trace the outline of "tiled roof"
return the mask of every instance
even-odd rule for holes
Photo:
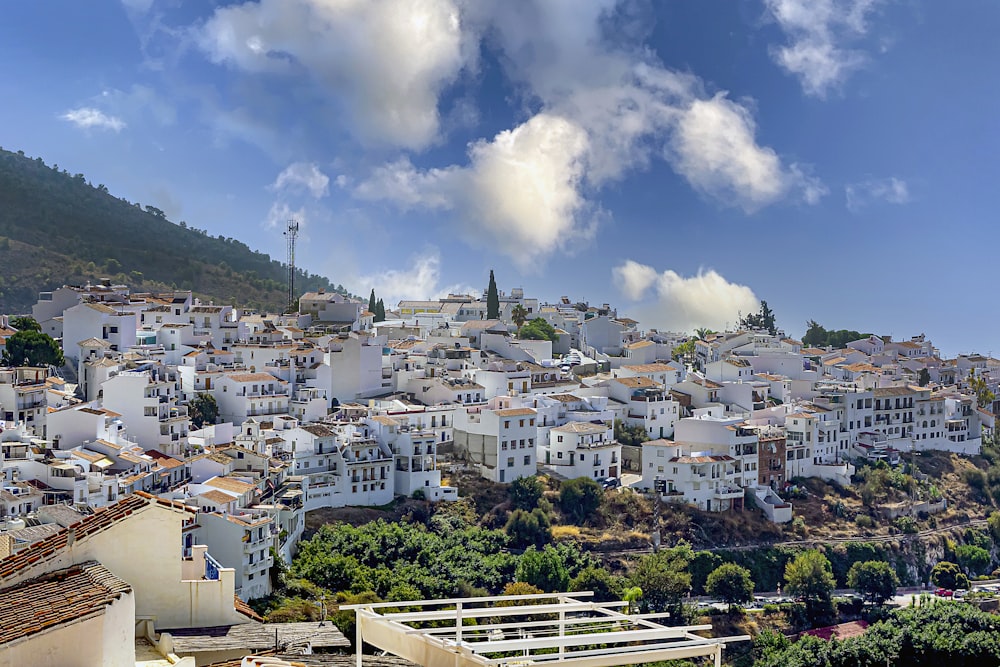
[[[658,387],[659,385],[648,378],[642,376],[638,377],[622,377],[616,378],[613,380],[629,388],[649,388]]]
[[[154,503],[177,509],[195,510],[171,501],[160,499],[145,493],[137,493],[127,496],[113,505],[96,509],[93,514],[87,516],[58,533],[12,555],[0,560],[0,584],[41,560],[47,560],[67,548],[70,530],[74,531],[74,539],[78,540],[102,531],[136,512],[143,511]]]
[[[285,382],[268,373],[258,372],[256,373],[235,374],[227,376],[232,380],[236,382],[246,383],[247,382]]]
[[[535,410],[531,408],[512,408],[497,410],[496,414],[501,417],[532,416],[537,414]]]
[[[254,488],[252,484],[248,484],[237,479],[224,477],[215,477],[205,482],[205,485],[234,493],[241,494],[248,492]]]
[[[221,491],[216,490],[212,490],[199,494],[197,497],[206,499],[207,501],[218,504],[227,504],[233,502],[236,498]]]
[[[237,612],[255,621],[262,622],[264,619],[258,614],[245,602],[236,595],[234,595],[234,607]]]
[[[560,426],[552,427],[552,431],[586,434],[605,433],[609,430],[605,424],[596,424],[588,422],[580,422],[572,421]]]
[[[133,590],[131,586],[115,576],[96,561],[89,561],[64,569],[55,571],[0,591],[0,597],[4,601],[0,608],[0,646],[16,640],[42,632],[51,628],[102,612],[104,608]]]

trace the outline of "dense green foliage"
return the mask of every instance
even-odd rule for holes
[[[515,572],[516,580],[533,585],[545,592],[551,592],[564,591],[568,588],[571,576],[569,568],[562,554],[553,545],[547,545],[541,549],[537,549],[533,546],[528,548],[519,558]]]
[[[518,337],[522,339],[531,340],[543,340],[556,341],[558,338],[555,328],[548,322],[542,318],[534,318],[522,326],[518,332]]]
[[[9,318],[9,325],[17,331],[31,331],[40,332],[41,328],[38,322],[29,316],[18,316]]]
[[[850,330],[827,330],[814,320],[810,320],[807,324],[807,330],[802,339],[803,346],[821,348],[829,346],[838,349],[845,347],[847,343],[867,337],[871,334]]]
[[[832,591],[835,587],[835,581],[830,562],[820,550],[812,549],[801,553],[785,567],[786,593],[804,598],[809,619],[819,619],[829,614]]]
[[[331,591],[372,592],[384,599],[404,585],[416,587],[422,599],[459,596],[461,581],[468,587],[497,592],[513,577],[518,557],[505,550],[509,540],[504,532],[465,525],[459,521],[436,516],[431,528],[418,524],[389,523],[380,520],[356,528],[346,524],[325,525],[310,539],[300,543],[300,551],[292,565],[292,576],[302,577]]]
[[[150,289],[189,289],[206,298],[226,303],[238,298],[241,306],[285,308],[287,268],[281,263],[233,238],[208,236],[207,232],[169,221],[161,210],[113,197],[104,185],[91,186],[83,174],[72,175],[42,161],[0,149],[0,235],[6,237],[0,248],[0,263],[5,269],[0,290],[0,312],[26,312],[35,301],[39,292],[69,282],[80,282],[105,277]],[[342,286],[333,286],[326,278],[300,270],[296,277],[296,288],[302,291],[324,289],[346,293]]]
[[[755,643],[756,667],[812,667],[818,665],[829,667],[881,667],[885,665],[930,666],[968,667],[1000,664],[1000,635],[997,615],[981,611],[972,605],[945,602],[895,611],[886,619],[872,625],[865,634],[840,641],[828,641],[809,636],[789,645],[771,634],[759,636]]]
[[[543,547],[552,540],[551,523],[546,512],[537,507],[530,511],[523,509],[515,509],[510,515],[504,529],[511,541],[511,546],[518,548],[525,548],[531,546]]]
[[[600,486],[594,480],[587,478],[575,478],[561,483],[559,494],[559,506],[563,514],[577,525],[581,525],[596,512],[600,504],[603,491]]]
[[[512,482],[508,488],[508,494],[513,508],[530,511],[536,508],[542,497],[544,489],[541,480],[536,476],[533,475],[528,477],[521,477]]]
[[[522,304],[516,304],[511,311],[511,318],[516,327],[520,328],[527,321],[529,312]]]
[[[671,354],[672,359],[676,361],[684,361],[686,357],[692,356],[696,353],[695,341],[694,339],[690,339],[673,347]]]
[[[499,298],[493,270],[491,268],[490,275],[486,298],[487,298],[487,308],[486,319],[498,319],[500,315]]]
[[[707,592],[732,606],[734,604],[749,602],[753,598],[754,584],[748,570],[736,564],[728,563],[719,566],[707,577],[706,588]]]
[[[966,575],[962,572],[960,567],[955,563],[947,561],[941,561],[935,565],[931,572],[931,582],[935,585],[944,588],[951,589],[968,588],[969,581]]]
[[[594,593],[593,600],[599,602],[622,600],[622,581],[603,568],[596,566],[589,566],[581,571],[570,581],[568,590],[572,592],[583,591],[590,591]]]
[[[64,361],[61,349],[56,341],[48,335],[35,330],[22,330],[7,338],[5,347],[2,357],[2,363],[7,366],[54,366],[61,367]]]
[[[685,543],[674,547],[643,556],[639,561],[630,576],[631,583],[642,591],[640,606],[645,611],[670,611],[672,618],[679,619],[683,600],[690,590],[691,584],[691,577],[688,567],[693,556],[690,546]]]
[[[870,602],[876,604],[882,604],[894,596],[899,583],[896,573],[886,561],[866,561],[854,563],[848,573],[848,585],[854,588],[856,592]]]
[[[632,446],[641,446],[642,443],[650,439],[645,429],[640,425],[628,425],[619,419],[614,420],[614,436],[617,441],[623,445]]]
[[[776,335],[777,331],[775,316],[773,312],[769,307],[766,301],[762,300],[758,312],[748,314],[740,318],[738,322],[739,327],[745,329],[764,330],[768,331],[771,335]]]
[[[193,426],[198,429],[205,425],[212,425],[217,423],[219,414],[219,410],[215,396],[211,393],[205,392],[200,392],[188,403],[189,415]]]

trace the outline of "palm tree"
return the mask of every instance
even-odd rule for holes
[[[695,330],[694,333],[700,340],[705,340],[709,334],[715,333],[712,330],[704,327],[702,327]]]
[[[528,319],[528,313],[522,304],[516,304],[511,311],[511,318],[519,330]]]

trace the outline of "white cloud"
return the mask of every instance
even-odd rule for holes
[[[85,129],[91,129],[91,128],[112,130],[117,133],[127,126],[125,121],[118,117],[106,114],[97,108],[91,107],[81,107],[76,109],[70,110],[61,115],[60,119],[70,122],[79,127]]]
[[[788,44],[772,49],[772,58],[785,70],[798,77],[805,92],[810,95],[822,98],[831,90],[841,85],[851,73],[866,62],[866,53],[842,45],[867,33],[866,19],[878,0],[765,0],[766,7],[788,38]]]
[[[670,145],[675,169],[688,180],[695,189],[724,201],[736,202],[749,212],[774,202],[794,190],[799,192],[808,203],[814,203],[826,191],[819,182],[804,175],[797,165],[785,169],[774,149],[757,145],[754,136],[756,131],[755,122],[746,108],[719,94],[712,98],[695,100],[681,116]]]
[[[286,202],[274,202],[270,208],[264,223],[265,227],[271,229],[279,228],[284,229],[289,220],[296,220],[302,226],[306,225],[307,219],[305,208],[292,209]]]
[[[690,331],[699,327],[722,329],[735,323],[739,315],[754,312],[759,309],[760,302],[750,287],[730,282],[714,270],[700,270],[695,276],[685,277],[672,270],[665,270],[660,274],[652,267],[629,260],[613,269],[613,278],[625,297],[634,300],[642,300],[649,288],[653,289],[654,300],[637,307],[642,322],[651,326],[674,331]]]
[[[647,291],[656,281],[658,274],[654,268],[628,259],[625,263],[613,269],[613,281],[627,299],[634,301],[641,300]]]
[[[472,242],[493,247],[510,256],[523,267],[558,248],[563,248],[593,234],[593,227],[584,213],[591,207],[579,190],[588,143],[587,134],[582,128],[562,117],[541,113],[512,130],[501,132],[491,141],[479,141],[469,146],[469,166],[422,170],[416,169],[409,160],[403,159],[376,170],[372,177],[355,188],[355,196],[366,199],[388,199],[405,208],[419,207],[451,210],[458,225]]]
[[[270,188],[275,191],[287,189],[294,191],[303,189],[309,192],[314,198],[318,199],[329,194],[329,177],[322,172],[315,163],[296,162],[291,164],[280,173]]]
[[[907,204],[910,200],[910,195],[907,183],[902,179],[895,177],[880,179],[870,179],[859,183],[849,184],[845,187],[846,204],[848,209],[855,213],[866,206],[880,201],[892,204]]]
[[[454,81],[467,63],[474,62],[476,52],[462,28],[458,6],[453,0],[260,0],[219,8],[200,30],[198,42],[215,62],[225,63],[251,74],[271,73],[281,76],[307,78],[330,104],[332,114],[343,108],[356,135],[365,142],[414,149],[424,148],[437,138],[439,129],[438,97],[445,86]]]
[[[437,299],[452,293],[478,295],[479,290],[466,285],[440,286],[440,270],[441,260],[439,252],[436,248],[428,248],[420,255],[412,258],[410,267],[398,269],[391,269],[357,278],[355,282],[355,292],[366,296],[373,287],[377,297],[382,299],[387,309],[394,309],[400,300],[418,300]]]

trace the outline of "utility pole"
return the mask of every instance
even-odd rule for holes
[[[287,243],[287,268],[288,272],[287,281],[287,308],[288,312],[295,312],[295,301],[296,301],[294,284],[296,271],[295,264],[295,246],[300,224],[295,220],[287,220],[287,228],[284,233]]]

